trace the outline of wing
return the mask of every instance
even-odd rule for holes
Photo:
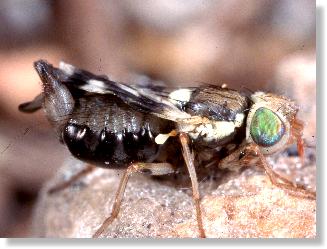
[[[187,119],[191,117],[191,115],[183,111],[180,107],[181,101],[170,98],[175,94],[172,94],[172,90],[161,86],[155,86],[154,84],[130,85],[113,81],[111,81],[108,77],[95,75],[87,71],[79,69],[67,63],[61,62],[59,65],[60,72],[58,74],[61,82],[67,85],[90,93],[105,94],[111,94],[118,97],[127,104],[143,112],[150,113],[159,117],[170,120],[175,121],[182,119]],[[188,90],[191,92],[192,88]]]
[[[78,69],[71,65],[61,62],[58,68],[62,71],[66,81],[78,88],[88,92],[102,94],[112,94],[117,96],[129,105],[144,112],[151,113],[162,118],[180,122],[183,120],[194,122],[189,119],[192,118],[197,122],[196,117],[203,117],[217,121],[236,121],[239,114],[245,112],[249,106],[249,98],[234,90],[214,85],[205,84],[195,87],[177,88],[164,86],[160,81],[152,81],[148,78],[141,80],[141,84],[133,85],[129,85],[112,81],[105,76],[98,76],[84,70]]]
[[[213,120],[219,121],[223,120],[228,121],[235,121],[238,113],[244,112],[248,106],[247,98],[241,95],[236,91],[229,89],[223,89],[217,86],[208,85],[204,85],[197,87],[177,88],[164,86],[148,79],[142,81],[142,84],[130,85],[113,81],[107,77],[93,74],[85,70],[79,69],[69,64],[61,62],[58,69],[44,61],[38,61],[37,64],[43,64],[51,74],[70,89],[82,90],[88,93],[104,94],[115,95],[131,107],[143,112],[152,114],[162,118],[179,122],[184,121],[199,122],[196,117],[204,117]],[[31,112],[40,109],[42,105],[42,96],[38,96],[34,101],[20,105],[20,110],[27,112]]]

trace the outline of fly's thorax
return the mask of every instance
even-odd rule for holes
[[[191,93],[184,90],[182,96],[187,96],[184,100],[183,110],[193,116],[205,117],[211,120],[222,121],[232,121],[236,119],[235,115],[242,113],[248,106],[248,98],[240,93],[234,90],[230,89],[222,88],[218,86],[206,85],[199,87]],[[183,89],[178,90],[182,91]]]
[[[298,108],[295,103],[286,97],[268,93],[260,92],[256,92],[251,97],[253,104],[249,112],[246,123],[246,142],[257,144],[263,154],[272,154],[281,150],[291,141],[291,125],[295,118]]]

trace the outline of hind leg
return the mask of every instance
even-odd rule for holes
[[[76,174],[72,176],[69,180],[61,182],[54,186],[49,189],[48,192],[49,194],[53,194],[54,193],[62,190],[70,186],[79,179],[87,175],[92,172],[93,172],[96,167],[90,164],[87,164],[85,168]]]
[[[125,171],[121,179],[117,190],[112,208],[111,215],[105,220],[92,237],[97,239],[108,227],[114,220],[118,216],[123,198],[126,187],[129,177],[133,174],[138,172],[140,173],[144,173],[152,175],[164,175],[169,174],[174,172],[174,169],[172,165],[168,163],[134,163],[129,166]]]

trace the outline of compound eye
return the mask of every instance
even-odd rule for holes
[[[285,133],[285,126],[280,118],[274,112],[267,108],[263,107],[257,109],[252,119],[250,128],[250,132],[251,136],[255,143],[259,145],[259,146],[268,147],[275,145],[282,137]]]

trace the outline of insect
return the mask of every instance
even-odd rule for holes
[[[303,123],[296,118],[298,108],[294,102],[285,97],[269,93],[259,92],[245,94],[228,88],[211,85],[203,85],[198,87],[174,88],[153,84],[141,85],[129,85],[112,81],[107,76],[99,76],[65,63],[60,62],[58,69],[42,59],[33,64],[42,82],[43,92],[32,101],[20,105],[19,109],[24,112],[35,112],[43,107],[49,121],[53,126],[61,142],[66,145],[73,156],[92,165],[110,169],[119,169],[124,170],[115,198],[111,214],[93,235],[98,238],[118,215],[128,179],[133,173],[139,172],[154,175],[173,174],[179,166],[185,164],[191,181],[198,228],[199,237],[206,237],[203,225],[197,174],[198,169],[209,163],[214,163],[221,169],[237,170],[245,166],[254,165],[262,167],[275,185],[293,194],[309,198],[315,198],[315,193],[295,184],[290,180],[272,170],[266,162],[265,156],[281,151],[291,144],[297,144],[299,154],[303,160],[304,144],[302,137]],[[92,170],[95,166],[89,166],[70,180],[59,185],[49,191],[53,193],[68,186],[74,181]]]

